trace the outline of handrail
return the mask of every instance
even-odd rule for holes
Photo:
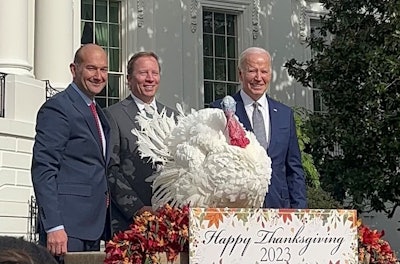
[[[0,72],[0,117],[5,117],[5,77],[8,75],[5,73]]]
[[[59,92],[58,90],[52,87],[49,80],[44,80],[46,84],[46,100],[47,100]]]
[[[34,242],[38,241],[38,209],[35,197],[33,196],[31,196],[31,198],[28,203],[29,203],[29,207],[28,226],[28,240],[32,242]]]

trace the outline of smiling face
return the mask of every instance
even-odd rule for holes
[[[88,44],[81,47],[77,52],[73,63],[70,64],[70,69],[73,77],[73,81],[78,87],[81,91],[91,99],[93,99],[95,95],[99,94],[103,89],[107,83],[108,77],[108,65],[107,56],[104,50],[99,46],[92,44]]]
[[[158,90],[160,81],[160,70],[159,65],[156,59],[152,56],[143,56],[138,58],[133,64],[132,73],[128,75],[128,83],[131,90],[134,95],[145,103],[151,103],[153,100]]]
[[[243,91],[248,95],[255,101],[262,97],[269,87],[271,79],[271,60],[270,55],[266,51],[260,50],[249,50],[244,52],[239,68],[239,76],[243,87]]]

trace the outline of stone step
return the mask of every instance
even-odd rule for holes
[[[65,264],[103,264],[104,262],[105,257],[105,253],[103,252],[69,252],[64,256],[64,260]],[[163,264],[188,264],[189,262],[188,253],[181,253],[179,254],[177,259],[173,263],[169,263],[167,262],[165,253],[160,253],[160,259],[161,259],[160,263]]]

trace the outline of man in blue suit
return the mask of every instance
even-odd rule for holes
[[[35,144],[34,142],[31,174],[39,211],[39,233],[40,243],[45,246],[55,256],[63,256],[66,252],[81,251],[98,251],[100,247],[100,240],[106,229],[106,220],[108,204],[108,192],[106,174],[109,156],[109,124],[100,107],[96,104],[94,96],[101,92],[107,83],[108,67],[107,55],[101,47],[94,44],[87,44],[78,49],[75,55],[74,62],[69,65],[74,80],[65,90],[57,94],[44,103],[40,109],[37,116]]]
[[[258,126],[260,122],[264,123],[262,128],[263,134],[262,138],[256,133],[257,138],[266,149],[272,161],[272,169],[271,184],[264,203],[265,208],[307,208],[305,179],[294,121],[293,111],[288,107],[270,98],[266,93],[271,80],[271,59],[270,55],[266,50],[256,47],[251,47],[242,52],[239,58],[239,75],[242,86],[241,90],[233,96],[236,102],[236,114],[241,122],[248,131],[253,131],[254,125]],[[259,111],[264,121],[260,121],[260,117],[253,119],[253,111]],[[221,100],[217,100],[209,106],[221,108]],[[253,120],[257,120],[255,125]]]

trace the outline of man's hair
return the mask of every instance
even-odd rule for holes
[[[152,57],[156,59],[159,69],[160,72],[161,70],[161,66],[159,62],[159,58],[154,52],[150,51],[143,51],[141,52],[135,53],[129,60],[127,66],[127,75],[130,76],[133,72],[134,68],[134,64],[139,58],[144,57]]]
[[[264,54],[268,55],[270,63],[270,67],[271,65],[271,57],[269,53],[265,49],[258,47],[251,47],[246,49],[240,54],[239,59],[238,66],[239,70],[245,70],[244,68],[245,62],[246,64],[247,56],[250,54]]]
[[[21,238],[12,237],[8,236],[0,236],[0,264],[44,264],[42,263],[50,264],[54,264],[58,263],[46,248],[31,242],[26,241]]]

